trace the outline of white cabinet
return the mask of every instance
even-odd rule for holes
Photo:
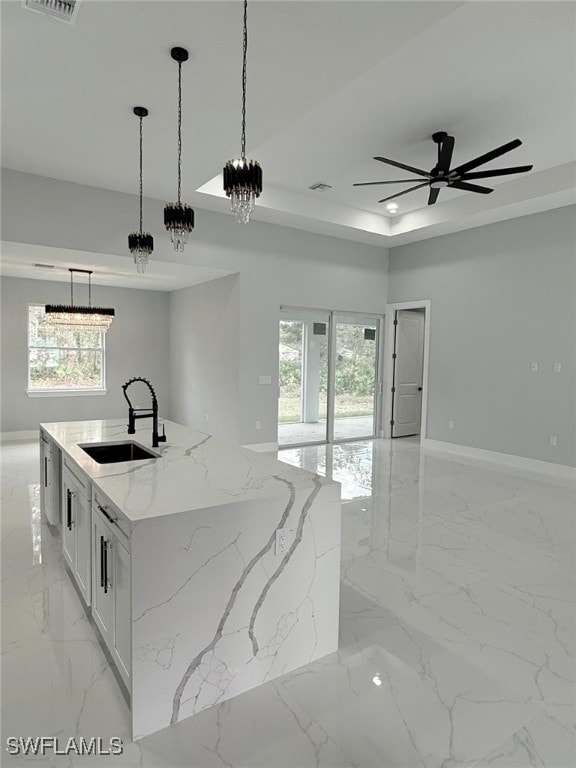
[[[92,517],[92,582],[93,586],[92,603],[92,616],[129,691],[131,675],[131,566],[129,525],[116,508],[96,491],[93,496]]]
[[[41,509],[46,518],[51,525],[58,525],[60,521],[60,478],[61,454],[59,449],[41,429],[40,434],[40,497]]]
[[[62,473],[62,540],[63,554],[80,592],[87,606],[91,604],[91,503],[90,499],[91,487],[90,482],[80,469],[65,458]]]

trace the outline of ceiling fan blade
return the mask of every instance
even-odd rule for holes
[[[476,158],[456,168],[451,170],[451,174],[455,174],[462,175],[462,174],[494,159],[508,152],[522,144],[521,140],[516,139],[483,155]]]
[[[401,192],[395,194],[391,196],[378,201],[380,203],[385,202],[394,198],[401,196],[410,192],[428,185],[428,182],[424,182]]]
[[[477,185],[460,182],[450,182],[449,187],[462,190],[480,193],[484,194],[488,194],[494,191],[493,189]]]
[[[446,173],[449,171],[454,145],[454,137],[446,136],[439,149],[438,158],[437,169]]]
[[[500,169],[467,173],[460,176],[460,178],[465,180],[472,179],[479,179],[497,176],[530,171],[533,167],[533,165],[513,167]]]
[[[378,156],[373,158],[373,159],[392,165],[428,178],[432,178],[430,173],[399,162]]]
[[[436,203],[440,190],[440,188],[430,188],[430,191],[428,201],[428,205],[431,205]]]
[[[399,180],[379,181],[372,182],[354,183],[353,186],[359,186],[374,185],[385,184],[408,183],[413,183],[416,179],[407,179],[403,180]]]

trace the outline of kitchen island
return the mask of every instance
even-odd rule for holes
[[[126,420],[44,423],[40,431],[59,449],[62,459],[62,540],[69,568],[118,669],[130,699],[134,740],[151,733],[337,650],[338,638],[340,543],[340,486],[332,481],[165,420],[167,441],[157,448],[151,447],[150,425],[139,425],[134,436],[127,435]],[[158,458],[107,464],[97,463],[79,446],[94,443],[120,443],[131,439],[156,454]],[[86,552],[86,518],[89,514],[90,579],[79,552]],[[75,535],[76,555],[65,543]],[[90,499],[82,507],[79,498]]]

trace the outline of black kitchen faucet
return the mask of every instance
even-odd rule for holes
[[[129,417],[128,434],[135,434],[135,419],[148,418],[152,417],[153,421],[152,444],[153,447],[158,447],[159,443],[166,441],[165,429],[163,425],[163,433],[160,437],[158,434],[158,402],[154,388],[148,380],[142,377],[134,377],[127,382],[122,386],[123,392],[129,406]],[[127,394],[128,387],[136,382],[142,382],[147,385],[152,396],[152,409],[148,408],[134,408]],[[147,411],[144,413],[135,413],[138,411]]]

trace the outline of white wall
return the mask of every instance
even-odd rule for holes
[[[427,438],[568,465],[576,464],[576,209],[571,206],[391,249],[389,260],[389,302],[431,299],[431,324]],[[548,445],[550,434],[558,437],[556,448]],[[555,361],[562,363],[562,373],[552,372]],[[531,373],[531,362],[538,362],[538,373]],[[448,420],[455,420],[455,430],[448,430]]]
[[[280,304],[372,313],[384,313],[387,293],[387,253],[384,249],[255,221],[246,226],[237,224],[233,216],[196,209],[196,226],[190,243],[183,254],[175,254],[163,226],[163,202],[147,199],[144,206],[145,225],[155,237],[154,259],[221,268],[239,274],[238,367],[238,425],[230,424],[229,438],[245,443],[275,442],[277,434],[277,387],[257,383],[262,375],[278,377],[278,318]],[[135,196],[63,182],[14,171],[2,170],[3,240],[130,256],[127,247],[127,234],[137,223],[138,200]],[[179,414],[183,407],[181,382],[172,381]],[[188,341],[183,332],[179,339],[199,350],[199,341]],[[205,430],[205,415],[198,414],[202,422],[190,425]],[[262,430],[256,430],[255,421],[262,421]],[[189,418],[196,418],[196,413],[188,411]]]
[[[69,303],[69,283],[4,277],[1,281],[0,317],[1,321],[1,398],[0,433],[37,429],[39,422],[127,417],[127,405],[120,386],[133,376],[144,376],[152,382],[158,395],[160,414],[167,417],[170,412],[168,377],[168,293],[94,286],[93,294],[96,304],[115,307],[116,316],[106,335],[106,378],[107,394],[102,396],[27,397],[27,321],[29,304]]]
[[[172,292],[170,296],[170,388],[173,420],[180,423],[196,425],[204,431],[238,442],[238,427],[239,397],[238,387],[239,317],[240,313],[238,275],[233,275],[199,285]]]

